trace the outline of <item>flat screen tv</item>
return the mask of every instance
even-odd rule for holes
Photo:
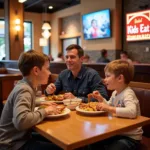
[[[111,36],[111,28],[110,13],[110,9],[106,9],[104,10],[100,10],[96,12],[89,13],[82,16],[82,21],[83,31],[84,39],[86,40],[102,38],[110,38]]]
[[[131,13],[126,14],[126,41],[145,41],[150,40],[150,10],[144,10],[146,11],[142,11]]]

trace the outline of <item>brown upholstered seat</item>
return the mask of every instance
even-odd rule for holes
[[[134,91],[139,101],[141,110],[141,115],[146,117],[150,117],[150,83],[135,82],[131,82],[129,85]],[[144,134],[143,132],[143,138],[141,142],[140,146],[138,150],[150,150],[150,124],[143,127]],[[108,91],[109,93],[110,95],[112,91]]]
[[[130,84],[130,85],[134,91],[138,99],[139,99],[141,111],[141,115],[143,116],[150,117],[150,84],[148,83],[133,82],[133,83]],[[139,150],[150,150],[150,124],[148,125],[147,125],[143,127],[143,131],[144,131],[142,140],[140,145]]]
[[[5,68],[0,68],[0,74],[7,74],[7,69]]]
[[[134,91],[138,99],[139,99],[141,111],[141,115],[143,116],[150,117],[150,90],[146,89],[138,88],[132,88]],[[144,136],[150,137],[150,125],[145,126],[143,127],[144,131]]]

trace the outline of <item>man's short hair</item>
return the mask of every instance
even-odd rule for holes
[[[125,54],[127,57],[128,55],[127,51],[121,51],[120,54]]]
[[[126,84],[130,84],[128,83],[133,79],[134,75],[134,66],[130,63],[126,61],[119,59],[120,60],[115,60],[107,64],[105,68],[104,69],[105,72],[107,72],[107,71],[111,73],[115,74],[116,78],[117,77],[122,74],[124,76],[125,82]]]
[[[79,45],[75,44],[73,44],[69,45],[66,49],[66,51],[69,51],[73,49],[77,49],[79,58],[83,56],[84,56],[84,51]]]
[[[57,57],[58,55],[58,58],[60,58],[64,55],[61,53],[62,52],[58,53]]]
[[[106,53],[107,55],[107,50],[106,49],[102,49],[101,52],[102,57],[105,57]]]
[[[24,52],[22,53],[19,58],[18,65],[19,68],[23,76],[25,76],[29,75],[31,70],[32,70],[32,68],[36,66],[37,66],[41,71],[42,67],[46,61],[50,61],[48,56],[44,54],[34,50],[30,50],[26,52]]]
[[[85,54],[84,57],[86,59],[90,59],[90,56],[87,54]]]

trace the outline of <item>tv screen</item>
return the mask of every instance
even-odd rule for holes
[[[103,38],[107,38],[111,37],[110,20],[110,10],[108,9],[104,9],[106,10],[102,10],[95,12],[91,12],[93,13],[86,14],[82,16],[82,21],[83,29],[84,39],[88,40],[91,39]]]
[[[131,13],[126,14],[126,41],[139,41],[150,40],[150,10],[144,10],[146,11],[142,11]]]

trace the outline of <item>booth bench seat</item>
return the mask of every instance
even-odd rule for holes
[[[130,85],[130,86],[134,91],[138,99],[140,104],[141,114],[141,115],[146,117],[150,117],[150,83],[135,82],[131,82]],[[143,127],[143,131],[144,131],[140,147],[139,146],[139,150],[150,150],[150,124],[148,125],[147,125]]]
[[[0,68],[0,115],[3,107],[3,101],[7,99],[8,96],[12,90],[14,86],[15,81],[22,79],[22,76],[19,71],[17,73],[13,72],[10,73],[9,71],[12,69],[8,70],[10,69],[7,70],[7,68]]]

